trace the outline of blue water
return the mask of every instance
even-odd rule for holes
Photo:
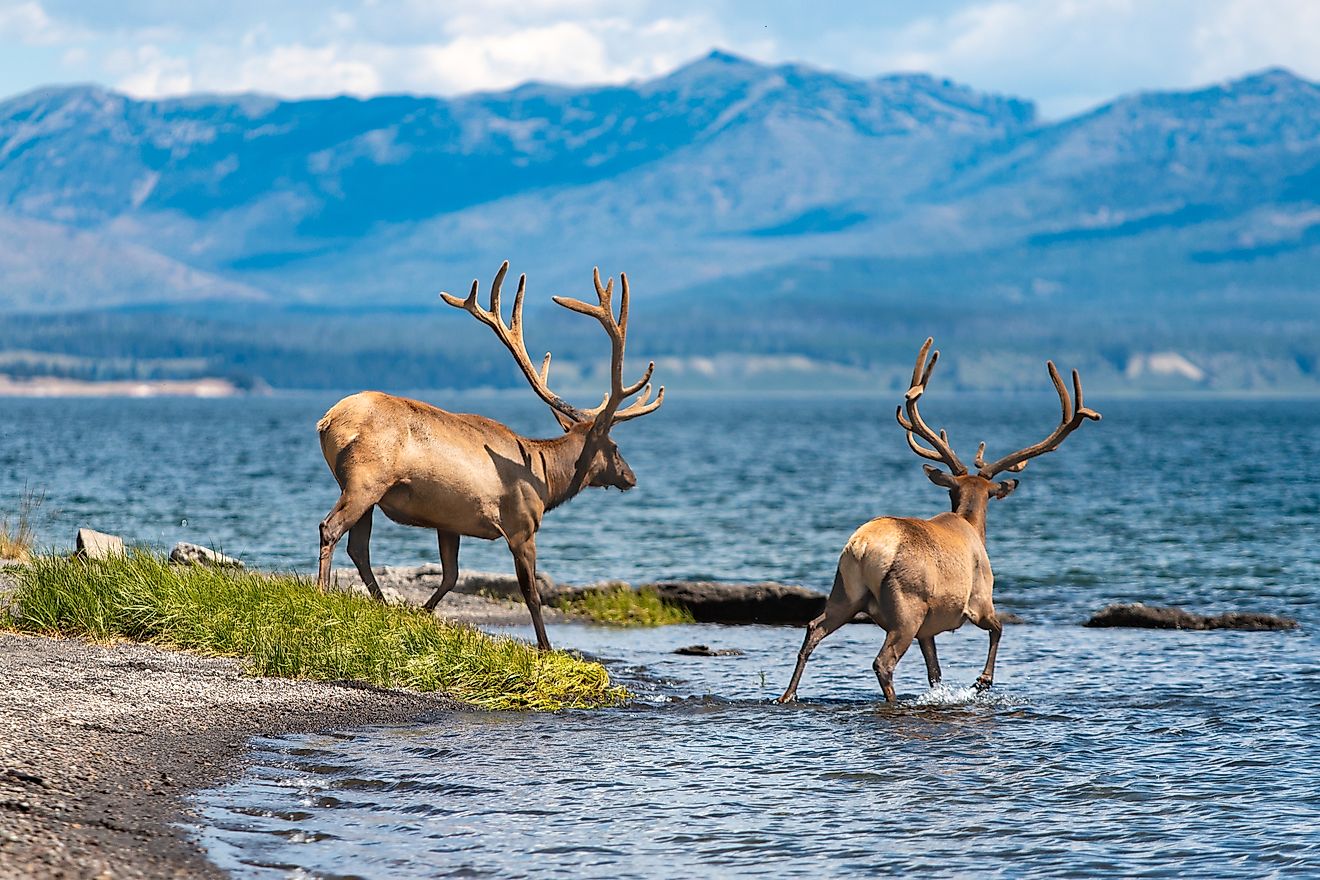
[[[869,667],[882,635],[873,626],[848,626],[815,651],[795,707],[769,705],[785,684],[802,632],[789,628],[679,627],[637,632],[552,624],[554,642],[602,657],[641,697],[624,710],[548,715],[458,713],[426,727],[388,727],[254,742],[250,770],[198,800],[208,824],[197,832],[215,860],[238,876],[827,876],[905,873],[1083,876],[1300,876],[1320,874],[1320,540],[1320,403],[1311,400],[1094,400],[1105,421],[1083,426],[1057,453],[1032,463],[1013,497],[992,504],[988,530],[998,606],[1029,621],[1005,630],[993,691],[979,695],[968,688],[984,660],[985,634],[971,628],[939,638],[947,684],[930,693],[915,649],[898,667],[899,706],[884,706]],[[877,513],[931,515],[944,507],[944,493],[927,483],[893,422],[893,397],[674,397],[657,415],[620,427],[616,439],[640,478],[633,493],[595,492],[549,514],[538,542],[542,569],[558,580],[696,578],[787,581],[826,589],[847,534]],[[25,484],[46,494],[37,520],[45,542],[67,546],[78,524],[164,545],[179,539],[216,544],[258,565],[312,570],[317,524],[337,495],[317,449],[313,424],[333,398],[295,397],[250,400],[0,401],[0,505],[11,511]],[[1043,437],[1058,416],[1053,398],[948,396],[924,407],[968,458],[981,438],[993,454]],[[1304,628],[1292,633],[1203,633],[1091,630],[1076,625],[1108,601],[1175,603],[1197,611],[1260,610],[1297,616]],[[535,433],[552,433],[550,417],[520,396],[430,396],[440,406],[478,410]],[[434,536],[377,521],[372,550],[377,565],[435,561]],[[507,552],[496,544],[466,540],[461,555],[465,567],[510,571]],[[743,649],[742,657],[688,658],[669,652],[692,642]]]

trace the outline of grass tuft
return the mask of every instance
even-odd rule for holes
[[[0,516],[0,559],[26,561],[31,558],[31,553],[35,536],[35,528],[33,522],[33,515],[41,506],[44,501],[44,496],[25,489],[20,497],[16,514],[12,516],[7,513]]]
[[[620,627],[649,627],[696,622],[691,612],[687,607],[663,599],[653,591],[648,589],[634,590],[622,583],[604,588],[588,590],[575,598],[564,598],[555,604],[560,610],[588,617],[596,622]]]
[[[628,698],[627,690],[611,685],[603,666],[560,651],[543,653],[523,641],[488,635],[469,626],[443,622],[415,609],[384,605],[349,593],[319,593],[309,581],[292,576],[259,574],[201,566],[174,566],[154,554],[138,550],[123,558],[91,561],[41,556],[12,572],[20,584],[10,603],[7,625],[22,632],[110,640],[121,638],[210,655],[242,658],[252,674],[326,680],[355,680],[380,686],[439,692],[481,708],[552,710],[614,705]]]

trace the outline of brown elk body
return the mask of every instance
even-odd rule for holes
[[[394,522],[437,530],[443,582],[424,606],[429,612],[456,585],[460,536],[506,540],[541,649],[549,649],[536,582],[536,535],[544,515],[588,487],[631,489],[637,480],[608,433],[613,424],[654,411],[663,401],[664,389],[650,399],[651,364],[640,381],[624,387],[621,376],[627,329],[629,292],[626,276],[621,276],[622,293],[617,320],[612,305],[613,279],[603,286],[594,274],[599,306],[557,296],[556,303],[600,321],[611,341],[611,389],[601,406],[586,410],[574,407],[548,390],[549,353],[538,370],[532,364],[522,339],[522,308],[526,278],[521,276],[509,326],[504,324],[499,305],[500,290],[509,264],[505,261],[492,284],[489,309],[478,307],[476,281],[466,299],[441,294],[450,305],[464,309],[490,328],[508,348],[536,393],[551,407],[565,434],[551,439],[527,439],[498,422],[478,415],[451,413],[428,404],[375,391],[362,392],[342,399],[317,424],[323,454],[341,489],[341,496],[320,526],[319,586],[328,588],[334,545],[348,531],[348,553],[373,597],[384,598],[371,569],[369,549],[373,510],[377,507]],[[641,391],[642,397],[622,410],[619,404]]]
[[[927,339],[917,358],[910,387],[896,415],[911,448],[922,457],[946,464],[949,474],[929,465],[923,466],[930,481],[948,490],[952,509],[927,520],[884,516],[864,524],[851,536],[842,553],[824,613],[809,623],[792,678],[779,702],[793,701],[809,656],[822,639],[863,612],[886,631],[886,638],[872,666],[887,702],[897,699],[892,682],[894,669],[915,638],[921,648],[931,687],[941,679],[934,637],[969,622],[989,632],[989,646],[985,666],[975,685],[979,690],[991,687],[1002,628],[992,600],[993,574],[985,545],[987,508],[991,499],[1003,499],[1017,487],[1019,480],[994,481],[994,477],[1003,472],[1020,472],[1031,458],[1052,451],[1085,420],[1100,420],[1101,414],[1084,406],[1079,374],[1072,371],[1076,407],[1052,362],[1046,363],[1063,411],[1060,424],[1047,439],[988,464],[983,461],[984,442],[974,458],[979,472],[971,475],[955,454],[944,431],[933,432],[919,415],[918,404],[938,358],[938,350],[926,359],[934,340]],[[931,445],[929,449],[917,441],[918,436]]]

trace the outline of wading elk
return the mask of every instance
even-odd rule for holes
[[[370,567],[369,545],[374,507],[398,523],[437,530],[443,582],[423,607],[430,612],[457,581],[460,536],[505,540],[513,556],[518,581],[531,616],[540,649],[549,650],[536,582],[536,535],[544,514],[574,497],[585,487],[631,489],[637,480],[609,435],[612,425],[655,411],[665,399],[663,386],[651,401],[652,362],[637,382],[624,386],[623,370],[629,306],[629,285],[623,274],[617,320],[613,308],[613,278],[602,287],[598,270],[593,275],[599,306],[556,295],[556,304],[600,321],[611,344],[611,386],[600,406],[584,410],[571,405],[548,389],[549,352],[536,370],[523,342],[522,315],[526,276],[520,276],[509,325],[503,323],[499,293],[509,266],[505,261],[494,278],[486,310],[477,304],[478,282],[474,281],[466,300],[442,292],[447,304],[463,309],[491,329],[510,352],[534,391],[551,408],[565,435],[551,439],[528,439],[495,421],[476,415],[451,413],[418,401],[370,391],[346,397],[329,410],[317,425],[324,456],[343,493],[320,526],[319,587],[328,588],[334,546],[346,530],[349,534],[348,553],[373,597],[384,598]],[[641,391],[641,397],[622,410],[619,405]]]
[[[946,431],[931,431],[918,412],[918,401],[924,393],[939,354],[937,350],[926,360],[934,340],[928,338],[918,354],[910,386],[896,415],[912,450],[921,457],[946,464],[951,474],[925,464],[928,479],[949,491],[952,511],[926,520],[882,516],[863,525],[851,536],[842,553],[824,613],[809,623],[790,683],[778,702],[793,701],[808,658],[820,641],[863,611],[888,634],[872,666],[887,701],[896,701],[892,680],[893,670],[915,637],[921,649],[931,687],[941,680],[934,638],[937,634],[959,628],[966,620],[989,632],[989,647],[985,668],[975,683],[978,690],[991,687],[997,648],[1002,629],[992,602],[993,575],[985,547],[985,523],[989,500],[1006,498],[1016,487],[1019,480],[993,481],[1000,472],[1021,472],[1030,459],[1052,451],[1086,419],[1099,421],[1101,414],[1084,406],[1079,373],[1072,371],[1076,408],[1052,361],[1046,363],[1062,407],[1061,423],[1045,440],[987,464],[983,459],[985,443],[979,445],[974,462],[979,472],[970,475],[949,444]],[[921,446],[918,436],[931,446]]]

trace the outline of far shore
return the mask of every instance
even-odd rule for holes
[[[209,398],[242,396],[249,393],[229,380],[218,378],[203,378],[191,380],[109,381],[90,381],[51,377],[41,377],[30,379],[17,379],[0,373],[0,397],[64,398],[69,397],[128,397],[139,398],[162,397],[186,397]]]

